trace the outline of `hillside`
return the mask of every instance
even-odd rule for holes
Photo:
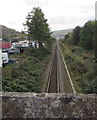
[[[0,26],[0,30],[2,30],[2,37],[4,41],[10,41],[11,40],[13,36],[17,36],[19,32],[13,29],[9,28],[5,27],[7,26],[1,25]]]
[[[65,30],[61,30],[53,31],[52,36],[53,37],[57,39],[61,38],[65,38],[64,37],[68,32],[72,32],[74,30],[72,29],[63,29]]]

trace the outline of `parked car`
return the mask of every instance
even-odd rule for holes
[[[13,48],[8,51],[9,54],[20,53],[20,49],[18,48]]]

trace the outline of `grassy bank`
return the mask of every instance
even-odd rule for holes
[[[41,88],[43,84],[44,81],[42,81],[42,75],[45,69],[48,62],[49,57],[50,55],[50,51],[44,47],[39,49],[30,47],[30,48],[25,49],[24,53],[14,54],[16,55],[11,55],[10,58],[16,59],[16,63],[10,64],[11,65],[6,65],[2,70],[3,73],[2,78],[2,89],[5,93],[7,91],[10,92],[38,92],[36,93],[41,92]]]
[[[61,44],[61,48],[63,52],[65,60],[66,60],[67,65],[70,72],[71,77],[74,84],[75,89],[77,92],[78,93],[97,93],[97,85],[96,87],[97,77],[95,75],[95,68],[94,70],[95,66],[94,59],[93,60],[94,56],[94,55],[93,51],[86,51],[82,48],[77,46],[72,46],[64,44]],[[86,56],[87,55],[89,56]]]

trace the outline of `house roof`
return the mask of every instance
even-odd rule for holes
[[[0,48],[11,48],[11,46],[12,46],[10,42],[0,42]]]

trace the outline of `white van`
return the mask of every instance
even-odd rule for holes
[[[9,54],[5,52],[3,53],[2,54],[2,62],[3,64],[7,64],[9,60],[8,55]]]

